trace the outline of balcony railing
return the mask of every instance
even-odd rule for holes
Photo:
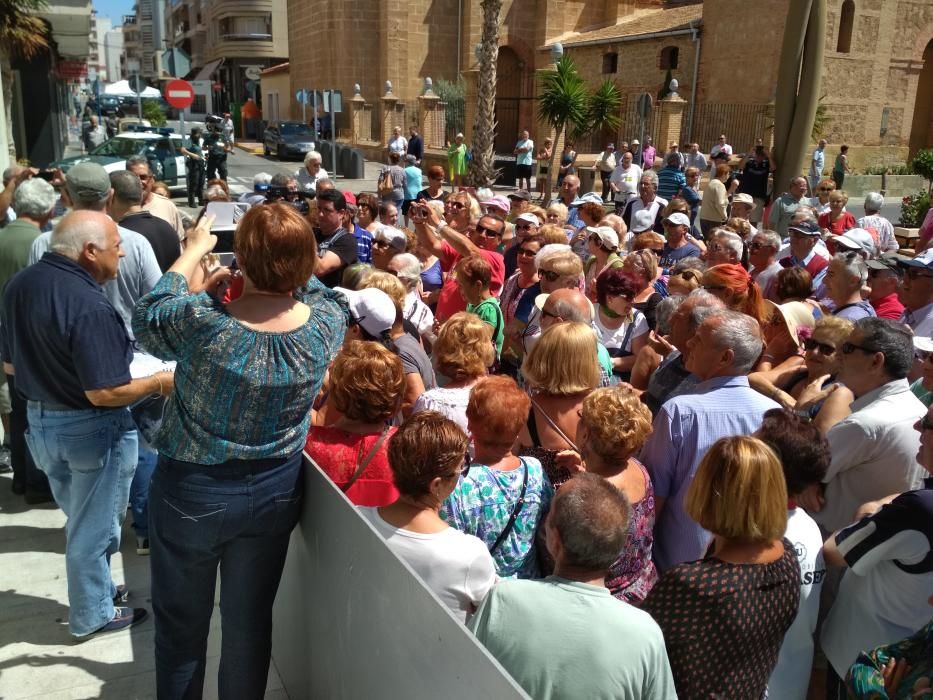
[[[272,41],[272,34],[268,33],[228,33],[226,34],[220,34],[219,37],[220,41]]]

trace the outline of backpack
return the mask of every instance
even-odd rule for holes
[[[391,175],[390,168],[386,168],[380,177],[378,185],[378,194],[383,197],[391,196],[395,189]]]

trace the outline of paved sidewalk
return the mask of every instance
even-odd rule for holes
[[[121,552],[111,559],[114,582],[126,584],[131,591],[129,605],[148,608],[150,616],[137,627],[76,643],[67,628],[68,607],[64,559],[64,514],[53,504],[36,507],[25,506],[23,499],[10,493],[11,474],[0,475],[0,699],[9,700],[32,698],[47,700],[70,700],[100,698],[114,700],[155,698],[153,621],[151,616],[149,558],[135,554],[135,537],[128,520],[124,527]],[[207,653],[207,671],[204,698],[216,698],[220,643],[220,612],[216,603]],[[269,700],[288,700],[273,664],[265,697]]]

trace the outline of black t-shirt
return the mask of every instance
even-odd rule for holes
[[[421,160],[423,156],[423,143],[421,135],[418,135],[411,138],[408,142],[407,154],[415,156],[419,160]]]
[[[747,160],[745,166],[740,175],[740,183],[736,192],[748,194],[755,198],[767,198],[767,193],[768,181],[770,170],[770,161],[766,158],[759,161],[752,159]]]
[[[445,202],[450,193],[446,191],[441,190],[440,194],[436,197],[431,196],[430,191],[426,188],[419,192],[416,198],[417,200],[432,201],[438,201]]]
[[[356,262],[358,258],[356,237],[341,227],[331,237],[325,237],[318,228],[314,231],[318,247],[318,255],[322,257],[326,251],[332,252],[340,258],[341,264],[337,269],[317,278],[327,287],[332,288],[340,285],[343,270],[348,266]]]
[[[11,279],[4,292],[2,314],[2,358],[16,367],[16,389],[28,400],[45,402],[80,410],[93,408],[84,391],[123,386],[131,381],[129,366],[132,359],[132,345],[122,318],[107,298],[99,284],[77,263],[57,253],[47,252],[37,263],[24,269]]]
[[[180,246],[177,232],[172,226],[162,219],[153,215],[148,211],[143,211],[125,216],[120,222],[120,226],[127,228],[140,234],[148,240],[152,247],[161,270],[164,273],[171,267],[180,255]]]

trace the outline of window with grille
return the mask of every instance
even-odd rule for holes
[[[611,53],[607,53],[602,56],[602,74],[613,74],[618,72],[618,55],[615,51]]]
[[[673,70],[678,67],[679,57],[679,48],[675,46],[670,46],[663,48],[660,54],[660,69],[665,70]]]

